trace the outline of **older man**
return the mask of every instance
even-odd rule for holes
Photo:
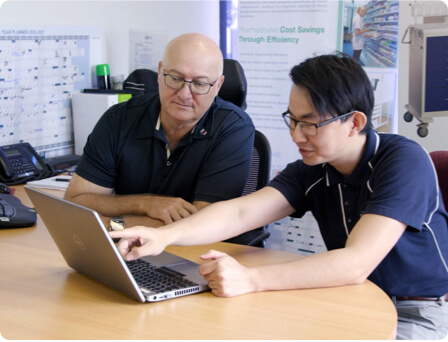
[[[128,226],[139,224],[158,226],[185,218],[211,203],[240,196],[249,172],[253,146],[254,126],[247,114],[236,106],[217,97],[220,88],[224,81],[222,53],[214,41],[202,34],[188,33],[173,39],[167,46],[158,68],[159,94],[134,97],[130,101],[114,106],[103,115],[89,137],[80,162],[66,194],[66,199],[94,209],[104,216],[105,221],[112,217],[123,225]]]

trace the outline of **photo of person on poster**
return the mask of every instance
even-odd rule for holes
[[[384,1],[372,2],[365,1],[353,2],[345,1],[342,21],[343,23],[343,52],[350,55],[364,67],[396,68],[397,64],[398,21],[399,2],[388,2]]]
[[[371,31],[366,26],[365,28],[363,18],[366,14],[367,11],[366,6],[361,6],[357,8],[355,16],[354,15],[352,26],[353,30],[352,34],[353,36],[352,40],[353,54],[354,59],[359,62],[362,50],[364,46],[365,33]]]

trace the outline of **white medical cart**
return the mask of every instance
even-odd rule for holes
[[[409,102],[406,106],[407,111],[404,115],[405,122],[411,122],[414,116],[420,122],[417,126],[417,134],[421,137],[426,137],[428,134],[428,127],[429,123],[433,122],[433,117],[437,117],[448,116],[448,23],[439,23],[435,24],[420,24],[408,27],[410,37]]]

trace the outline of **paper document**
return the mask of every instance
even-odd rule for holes
[[[60,175],[56,176],[39,180],[27,182],[27,185],[38,188],[52,189],[61,190],[66,190],[72,177],[73,176],[65,175]]]

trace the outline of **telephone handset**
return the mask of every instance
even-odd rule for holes
[[[29,143],[19,143],[0,147],[0,180],[4,183],[11,185],[26,183],[28,181],[47,177],[52,174],[52,171],[45,163]]]

